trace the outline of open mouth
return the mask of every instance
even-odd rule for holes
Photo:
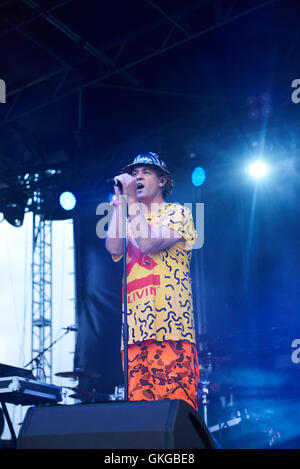
[[[142,190],[144,187],[145,186],[141,183],[140,183],[138,184],[137,185],[137,191]]]

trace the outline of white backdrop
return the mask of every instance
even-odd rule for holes
[[[32,213],[27,213],[22,227],[16,228],[4,221],[0,224],[0,363],[22,367],[31,360],[31,268],[32,246]],[[71,220],[53,221],[53,341],[64,333],[62,328],[75,324],[74,256],[73,225]],[[75,343],[75,332],[70,332],[53,346],[53,374],[62,371],[73,371],[73,362]],[[16,406],[8,404],[8,410],[17,435],[21,424],[28,407]],[[72,380],[53,376],[53,385],[74,387],[77,383]],[[6,425],[1,439],[10,439],[9,429]],[[67,397],[64,402],[69,404],[76,402],[71,398]]]

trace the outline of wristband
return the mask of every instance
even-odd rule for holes
[[[108,204],[110,205],[117,206],[121,205],[121,202],[117,200],[113,200]]]

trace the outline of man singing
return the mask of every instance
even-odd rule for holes
[[[190,262],[193,244],[197,237],[191,213],[185,206],[163,201],[172,192],[173,180],[164,162],[154,152],[139,155],[114,178],[122,184],[123,198],[119,187],[115,186],[114,212],[109,227],[106,240],[106,247],[114,261],[119,261],[123,255],[122,222],[122,203],[128,203],[126,276],[127,281],[128,349],[128,392],[129,400],[136,401],[144,400],[183,399],[197,410],[196,394],[199,376],[199,367],[196,347],[190,272]],[[123,354],[123,339],[121,347]]]

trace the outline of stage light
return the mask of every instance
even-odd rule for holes
[[[196,167],[193,171],[191,176],[192,182],[194,186],[199,187],[205,182],[206,178],[206,174],[205,170],[201,167]]]
[[[268,174],[269,172],[269,168],[267,164],[262,160],[255,160],[249,165],[248,169],[248,173],[252,178],[257,180],[265,178]]]
[[[19,227],[23,224],[25,208],[23,204],[21,203],[11,202],[6,205],[3,211],[3,215],[6,221],[15,227]]]
[[[72,192],[66,191],[59,196],[59,201],[62,208],[67,211],[70,211],[74,209],[76,205],[77,201],[75,196]]]
[[[21,191],[14,191],[7,194],[6,200],[1,201],[0,210],[3,214],[3,218],[10,224],[15,227],[21,227],[23,223],[24,219],[25,211],[27,203],[27,198],[25,194]]]

